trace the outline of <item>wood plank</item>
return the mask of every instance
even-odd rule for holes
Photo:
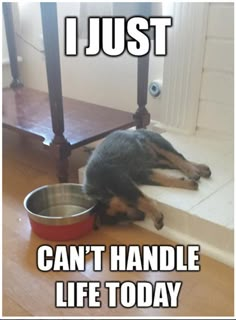
[[[33,315],[31,314],[10,297],[8,295],[4,294],[3,298],[3,302],[4,304],[3,308],[4,310],[6,305],[7,309],[7,313],[4,315],[9,316],[25,316],[29,317]]]
[[[126,129],[134,126],[133,114],[128,112],[118,110],[68,98],[63,99],[65,122],[65,136],[73,149],[104,137],[109,133],[118,129]],[[9,89],[3,89],[3,126],[11,128],[32,135],[41,139],[46,146],[49,146],[53,138],[50,111],[48,98],[48,94],[33,89],[23,88],[16,91]]]

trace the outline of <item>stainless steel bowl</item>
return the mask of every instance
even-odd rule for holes
[[[63,183],[57,184],[43,186],[33,191],[27,195],[24,201],[24,206],[28,213],[30,218],[36,222],[49,225],[63,225],[75,223],[79,222],[87,218],[94,206],[94,202],[85,195],[82,190],[82,185],[78,184],[68,183]]]

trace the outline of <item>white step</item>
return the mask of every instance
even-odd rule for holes
[[[142,186],[141,189],[147,195],[161,202],[161,208],[165,217],[165,226],[162,230],[158,231],[154,228],[152,221],[147,218],[142,222],[136,222],[140,226],[160,234],[165,237],[175,241],[181,244],[194,244],[196,243],[201,245],[201,252],[215,259],[228,265],[233,266],[234,260],[234,221],[233,202],[234,198],[233,194],[234,180],[233,145],[233,139],[229,137],[223,137],[219,135],[199,132],[196,136],[186,136],[174,133],[163,133],[163,136],[174,145],[177,150],[182,153],[190,160],[209,165],[212,171],[212,177],[208,179],[201,178],[199,184],[199,190],[195,191],[173,188],[168,188],[153,186]],[[79,182],[82,183],[85,168],[79,168]],[[169,169],[164,171],[176,175],[183,175],[180,173]]]

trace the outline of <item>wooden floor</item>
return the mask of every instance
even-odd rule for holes
[[[105,253],[103,261],[103,272],[93,272],[89,265],[85,272],[49,272],[43,273],[37,270],[36,263],[36,248],[45,242],[32,233],[22,202],[26,194],[35,188],[42,185],[56,182],[54,177],[53,166],[50,161],[48,153],[38,146],[9,132],[8,130],[4,130],[3,151],[3,316],[10,316],[135,316],[233,316],[234,308],[233,302],[234,298],[234,277],[232,269],[205,256],[201,256],[201,271],[193,273],[171,272],[137,272],[113,273],[109,271],[108,257]],[[116,309],[108,309],[107,304],[107,297],[105,291],[101,292],[103,305],[101,309],[78,308],[64,309],[56,309],[54,305],[55,296],[54,287],[57,280],[65,281],[96,280],[101,282],[114,280],[123,281],[127,280],[136,281],[140,280],[153,282],[169,280],[174,281],[183,281],[179,302],[179,307],[174,309],[167,308],[136,308],[126,309],[120,306]],[[108,246],[112,244],[171,244],[172,242],[137,226],[104,227],[77,241],[72,244],[100,244]],[[82,156],[79,152],[72,156],[71,175],[76,180],[78,157]]]

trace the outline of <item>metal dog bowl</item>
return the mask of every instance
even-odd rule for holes
[[[93,229],[94,221],[94,216],[91,212],[95,205],[93,201],[86,197],[82,190],[82,184],[62,183],[61,184],[47,185],[36,189],[27,195],[24,200],[24,206],[28,213],[28,214],[32,229],[36,234],[42,238],[49,240],[70,240],[77,239],[91,231]]]

